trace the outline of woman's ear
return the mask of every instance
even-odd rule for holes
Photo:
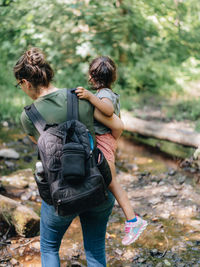
[[[22,79],[22,83],[25,85],[28,90],[30,90],[32,87],[31,83],[25,79]]]

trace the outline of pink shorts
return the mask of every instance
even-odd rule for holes
[[[97,146],[103,153],[105,157],[108,161],[115,162],[115,153],[117,146],[117,142],[115,138],[109,133],[105,133],[107,134],[100,135],[96,135],[96,138]]]

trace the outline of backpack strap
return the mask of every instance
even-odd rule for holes
[[[74,89],[68,89],[67,92],[67,120],[78,120],[78,98],[75,92],[76,88],[72,88]]]
[[[34,125],[40,134],[44,132],[46,128],[47,124],[43,117],[42,116],[38,111],[33,103],[31,105],[24,107],[25,111],[27,115]]]

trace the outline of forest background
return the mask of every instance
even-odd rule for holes
[[[82,85],[88,88],[87,75],[89,61],[99,55],[108,55],[115,61],[118,67],[118,79],[114,87],[115,91],[120,94],[122,107],[132,111],[147,104],[159,105],[160,109],[165,110],[168,118],[177,120],[188,119],[196,122],[196,130],[200,130],[200,97],[200,9],[199,0],[111,0],[107,1],[87,0],[0,0],[0,88],[1,92],[0,101],[0,122],[8,121],[12,123],[19,123],[20,114],[24,106],[31,102],[21,90],[14,87],[15,81],[13,74],[13,67],[19,57],[28,47],[33,46],[39,47],[46,52],[48,60],[52,65],[55,71],[54,84],[58,87],[74,87]]]

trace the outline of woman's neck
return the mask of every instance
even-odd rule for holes
[[[53,86],[54,85],[50,85],[47,87],[40,87],[38,90],[38,92],[36,96],[36,99],[43,96],[47,95],[58,90],[59,89]]]

